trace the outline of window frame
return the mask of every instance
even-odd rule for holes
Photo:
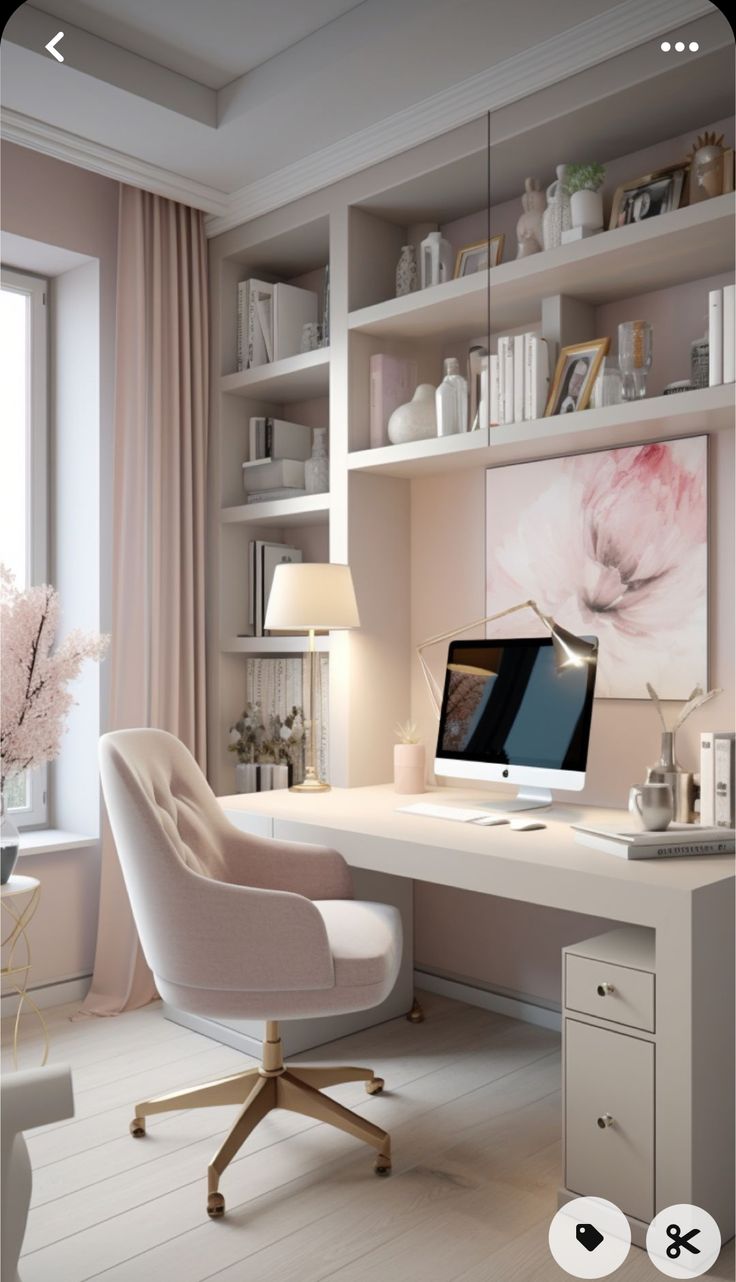
[[[27,342],[30,353],[26,373],[29,421],[26,445],[27,478],[26,573],[27,583],[33,585],[48,582],[49,550],[48,546],[49,470],[49,309],[48,305],[49,287],[47,278],[3,266],[0,272],[0,283],[3,289],[26,295],[29,301],[27,312]],[[21,807],[9,807],[8,812],[19,829],[48,827],[48,767],[44,765],[29,773],[27,791],[28,805]]]

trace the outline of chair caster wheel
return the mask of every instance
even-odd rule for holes
[[[370,1081],[365,1083],[366,1092],[371,1095],[374,1095],[382,1092],[385,1084],[383,1079],[379,1077],[375,1077]]]
[[[379,1154],[374,1163],[374,1170],[377,1175],[384,1176],[390,1175],[391,1171],[391,1159],[383,1154]]]
[[[207,1212],[210,1218],[220,1218],[224,1216],[225,1208],[225,1200],[222,1194],[216,1192],[208,1195],[207,1204]]]
[[[145,1119],[141,1117],[135,1117],[130,1124],[130,1132],[132,1136],[138,1138],[146,1135],[145,1124]]]

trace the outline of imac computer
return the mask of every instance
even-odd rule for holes
[[[577,666],[560,665],[551,636],[546,638],[454,641],[450,644],[442,702],[435,767],[436,775],[486,782],[504,782],[520,785],[515,799],[489,802],[489,809],[507,812],[529,810],[551,804],[551,788],[576,791],[584,787],[597,664],[597,638],[583,638],[591,647],[587,661]]]

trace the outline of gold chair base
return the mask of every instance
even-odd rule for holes
[[[208,1188],[207,1211],[211,1218],[220,1218],[225,1212],[225,1201],[219,1190],[219,1181],[223,1173],[259,1122],[273,1109],[282,1108],[328,1123],[369,1144],[378,1151],[373,1170],[379,1175],[389,1175],[391,1169],[390,1138],[387,1133],[323,1093],[322,1088],[354,1081],[364,1081],[367,1093],[378,1094],[385,1084],[368,1068],[300,1066],[289,1068],[284,1064],[277,1024],[269,1022],[263,1048],[263,1061],[260,1067],[190,1089],[167,1094],[137,1104],[130,1130],[134,1137],[145,1136],[145,1118],[161,1112],[233,1104],[240,1104],[240,1111],[229,1133],[208,1167]]]

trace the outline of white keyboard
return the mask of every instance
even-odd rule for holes
[[[399,812],[437,818],[466,823],[484,820],[488,821],[490,817],[487,810],[464,808],[427,803],[417,803],[411,805],[396,808]]]

